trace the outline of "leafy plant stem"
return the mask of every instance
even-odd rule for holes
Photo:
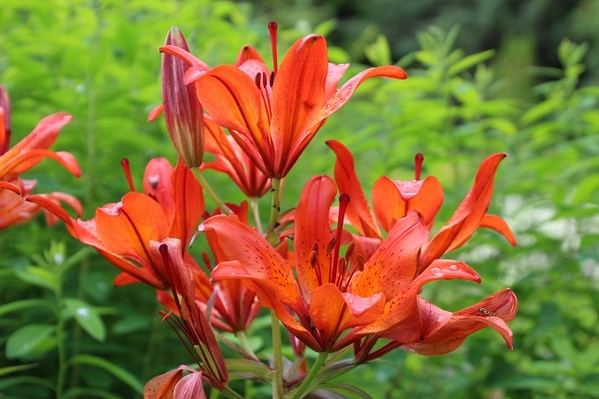
[[[254,352],[249,345],[247,338],[244,331],[239,331],[235,333],[242,347],[247,353],[248,354],[254,358],[257,359],[257,357]]]
[[[309,389],[314,379],[317,375],[319,371],[323,366],[325,362],[329,355],[329,352],[321,352],[312,366],[309,372],[299,387],[294,394],[293,399],[298,399],[302,398],[304,393]]]
[[[59,265],[55,264],[54,267],[57,283],[55,293],[55,299],[56,305],[55,310],[57,323],[56,328],[56,334],[58,358],[58,366],[57,379],[55,391],[57,399],[62,398],[66,380],[68,364],[67,363],[67,358],[65,336],[65,320],[62,316],[61,312],[63,303],[62,298],[62,278]]]
[[[252,197],[250,201],[253,215],[255,226],[259,233],[262,234],[262,228],[260,219],[258,199],[257,197]]]
[[[242,399],[244,398],[230,388],[228,386],[219,392],[221,393],[225,396],[229,398],[238,399]]]
[[[223,214],[230,215],[234,212],[221,200],[205,178],[199,168],[191,168],[192,172],[201,185],[204,190],[216,205],[220,209]]]
[[[272,395],[273,399],[282,399],[284,391],[283,388],[283,370],[282,347],[280,323],[273,309],[271,311],[271,319],[272,339],[274,363],[274,380],[272,383]],[[274,185],[274,179],[273,181],[273,187]]]

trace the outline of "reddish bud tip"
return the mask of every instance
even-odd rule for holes
[[[269,33],[270,33],[271,45],[273,60],[273,69],[275,76],[276,74],[278,69],[277,42],[277,32],[278,26],[275,21],[271,21],[268,25]]]
[[[132,192],[136,191],[134,185],[131,174],[130,168],[130,164],[127,158],[123,158],[121,161],[121,165],[128,183],[130,191],[132,191]]]
[[[423,154],[419,153],[418,152],[415,156],[415,180],[420,180],[421,177],[422,165],[424,158]]]

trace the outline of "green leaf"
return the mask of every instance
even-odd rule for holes
[[[55,347],[56,343],[54,335],[55,327],[51,325],[41,324],[31,324],[20,328],[13,332],[8,338],[6,346],[6,356],[8,359],[23,358],[34,358],[39,359],[47,352]]]
[[[0,368],[0,377],[21,371],[26,370],[33,368],[38,367],[38,363],[33,363],[31,364],[25,364]]]
[[[369,61],[376,66],[389,65],[391,64],[391,52],[388,41],[384,35],[379,34],[375,42],[365,48],[365,54]]]
[[[123,397],[111,393],[104,390],[91,388],[80,388],[77,387],[73,388],[69,388],[65,394],[63,395],[61,399],[65,399],[74,398],[76,399],[81,398],[93,398],[93,397],[109,399],[120,399]]]
[[[91,355],[75,355],[70,360],[71,365],[80,365],[84,364],[94,366],[102,369],[108,372],[132,388],[138,393],[142,393],[143,389],[143,385],[133,374],[119,366],[107,360]]]
[[[329,383],[319,384],[317,388],[311,392],[318,393],[321,389],[346,392],[351,395],[348,397],[350,398],[373,399],[370,395],[361,389],[355,386],[347,384],[343,384],[335,383],[337,384]]]
[[[447,72],[449,76],[453,76],[467,69],[475,66],[493,57],[494,55],[494,50],[488,50],[467,56],[463,58],[455,63],[449,68]]]
[[[0,316],[1,316],[7,313],[18,311],[34,307],[46,307],[50,309],[50,310],[54,310],[54,304],[51,300],[37,299],[25,299],[5,304],[0,306]]]
[[[98,341],[103,342],[106,336],[106,331],[103,323],[95,308],[81,300],[72,298],[65,298],[63,301],[67,315],[74,317],[78,324],[91,336]]]
[[[50,290],[56,294],[58,283],[55,276],[48,270],[44,268],[36,266],[28,266],[22,269],[16,269],[15,274],[18,278],[27,283],[45,288]]]

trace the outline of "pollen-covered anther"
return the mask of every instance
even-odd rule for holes
[[[345,254],[345,258],[348,259],[352,257],[355,248],[355,244],[353,243],[351,243],[348,247]]]
[[[343,276],[347,268],[347,264],[348,264],[347,260],[345,258],[341,258],[338,262],[338,274],[339,272],[340,276]]]
[[[356,269],[360,271],[361,273],[364,269],[364,261],[362,256],[360,255],[362,254],[357,254],[356,257]]]
[[[316,267],[318,259],[317,258],[317,252],[313,250],[310,253],[309,258],[310,266],[314,268],[315,267]]]
[[[337,240],[333,237],[329,242],[327,245],[326,250],[326,256],[329,256],[334,248],[335,248],[336,241]]]

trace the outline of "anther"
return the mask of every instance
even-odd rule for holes
[[[329,256],[334,248],[335,248],[336,241],[337,240],[333,237],[329,242],[327,245],[326,250],[326,256]]]
[[[359,254],[357,254],[356,257],[356,263],[357,263],[356,267],[361,273],[364,269],[364,262],[363,257]]]
[[[309,260],[311,268],[312,267],[316,267],[317,261],[317,254],[314,250],[310,252]]]
[[[355,244],[353,243],[351,243],[348,247],[346,251],[345,258],[348,259],[352,256],[353,253],[355,248]]]
[[[340,276],[341,279],[346,270],[347,266],[347,262],[345,258],[341,258],[338,262],[338,272]]]
[[[263,73],[259,72],[255,75],[255,83],[259,90],[261,87],[261,76],[262,74]]]

